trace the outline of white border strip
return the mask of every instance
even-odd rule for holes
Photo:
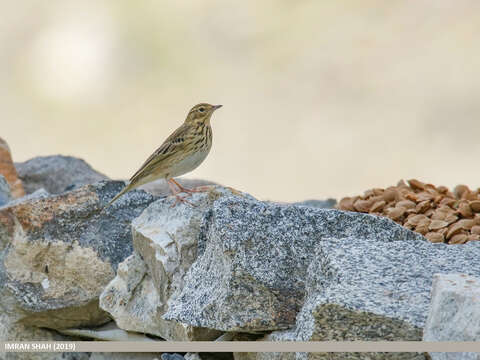
[[[7,352],[480,352],[480,342],[448,342],[394,341],[390,342],[386,341],[358,341],[292,342],[243,341],[223,342],[204,341],[192,342],[162,341],[143,342],[127,341],[122,342],[112,341],[92,341],[70,342],[44,341],[32,342],[9,341],[11,342],[0,342],[0,351]]]

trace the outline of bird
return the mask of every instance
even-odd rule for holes
[[[133,175],[126,186],[107,204],[106,208],[113,204],[116,200],[126,193],[142,185],[158,179],[166,179],[171,191],[176,198],[174,206],[179,202],[184,202],[194,205],[178,194],[184,192],[190,195],[195,192],[201,192],[201,190],[183,188],[174,178],[185,174],[197,168],[205,159],[209,153],[212,145],[212,130],[210,122],[213,113],[223,105],[213,105],[206,103],[201,103],[192,107],[185,119],[184,123],[169,136],[161,145],[143,164]],[[174,188],[177,186],[179,191]]]

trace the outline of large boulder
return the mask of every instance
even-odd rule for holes
[[[417,243],[426,242],[422,236],[397,225],[388,219],[369,215],[332,210],[317,209],[305,206],[283,205],[261,202],[249,197],[231,195],[218,198],[205,216],[199,240],[197,261],[190,267],[184,279],[180,294],[170,298],[164,319],[180,321],[193,326],[207,327],[227,331],[256,332],[289,328],[295,325],[296,316],[304,302],[306,291],[307,267],[315,257],[315,248],[332,239],[347,239],[354,242],[364,239],[387,243],[402,240]],[[178,236],[166,237],[165,243],[177,243]]]
[[[433,281],[433,286],[431,296],[431,304],[423,336],[423,341],[480,341],[480,308],[479,304],[480,294],[480,277],[475,277],[464,274],[435,274]],[[479,360],[480,358],[480,353],[430,353],[433,360],[463,359]]]
[[[29,194],[41,188],[45,189],[52,194],[58,194],[63,192],[83,185],[92,184],[108,178],[94,169],[82,159],[69,156],[56,155],[52,156],[46,156],[36,157],[24,162],[15,164],[18,174],[24,185],[26,192]]]
[[[196,193],[187,200],[195,205],[180,203],[173,207],[175,197],[169,197],[158,200],[152,204],[137,218],[132,223],[134,249],[138,255],[134,254],[120,266],[117,276],[106,288],[101,297],[101,307],[110,313],[120,327],[126,330],[146,332],[170,340],[213,340],[221,335],[221,331],[166,320],[161,318],[168,308],[168,300],[178,295],[183,287],[183,277],[197,257],[198,242],[202,240],[204,219],[215,200],[225,196],[235,196],[236,191],[213,185],[208,192]],[[239,196],[250,197],[244,194]]]
[[[104,205],[124,186],[123,182],[106,181],[54,196],[33,198],[13,205],[0,208],[0,251],[0,300],[0,308],[4,309],[13,321],[29,325],[57,329],[103,324],[109,320],[109,315],[98,307],[98,298],[103,289],[114,277],[118,264],[133,252],[130,222],[141,213],[148,204],[154,200],[153,196],[143,191],[133,191],[127,194],[110,207],[103,210]]]
[[[143,185],[142,184],[141,189],[146,191],[156,196],[167,196],[171,195],[171,190],[167,183],[164,179],[160,179]],[[206,180],[198,179],[178,178],[175,180],[184,187],[188,189],[193,189],[198,188],[204,186],[217,185],[214,182]]]
[[[0,174],[4,176],[10,187],[12,196],[15,198],[21,197],[25,195],[25,191],[23,187],[22,181],[18,177],[16,169],[12,160],[10,149],[6,141],[0,138]]]
[[[421,340],[429,308],[433,274],[441,272],[466,272],[480,276],[480,262],[476,261],[480,256],[480,242],[472,242],[459,246],[419,241],[416,236],[398,236],[390,240],[383,237],[361,238],[353,234],[344,238],[334,238],[326,239],[317,247],[314,261],[310,264],[308,272],[308,296],[302,310],[297,316],[296,329],[296,339],[300,341],[355,340],[369,341],[374,340]]]
[[[187,325],[162,319],[164,311],[160,296],[147,269],[146,265],[138,254],[135,252],[119,265],[117,275],[105,288],[100,297],[100,307],[111,315],[119,328],[129,331],[152,334],[168,340],[179,341],[213,340],[222,334],[218,331],[209,329],[197,328]]]

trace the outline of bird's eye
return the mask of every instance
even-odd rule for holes
[[[205,110],[205,108],[204,107],[200,107],[199,109],[200,110],[198,111],[203,113]]]

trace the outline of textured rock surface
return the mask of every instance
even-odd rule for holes
[[[5,179],[3,175],[0,175],[0,206],[2,206],[9,202],[12,198],[9,185],[7,181]]]
[[[384,218],[335,210],[325,210],[302,206],[282,205],[263,203],[250,198],[229,196],[218,199],[205,219],[205,234],[199,244],[200,254],[199,258],[186,275],[181,295],[169,301],[169,309],[164,318],[184,322],[191,325],[230,331],[253,332],[288,328],[294,325],[297,312],[303,304],[308,265],[313,257],[316,246],[329,238],[340,239],[356,236],[354,240],[367,239],[389,242],[399,239],[410,239],[417,242],[424,240],[421,236],[405,229]]]
[[[324,209],[331,209],[335,207],[336,203],[337,203],[335,199],[331,199],[323,200],[307,200],[300,202],[293,203],[293,205],[309,206],[312,207]]]
[[[220,333],[214,330],[193,327],[179,323],[162,319],[163,307],[158,292],[153,283],[152,277],[147,272],[146,265],[138,254],[135,252],[119,265],[117,275],[104,290],[100,297],[100,307],[111,315],[121,329],[156,335],[165,339],[178,341],[209,340],[215,339]]]
[[[102,326],[88,329],[86,328],[75,328],[56,330],[61,333],[65,335],[85,338],[98,340],[109,341],[142,341],[151,342],[156,341],[142,334],[137,333],[133,332],[129,332],[119,328],[115,323],[112,321]]]
[[[308,288],[309,296],[297,318],[296,339],[306,341],[343,340],[420,340],[428,312],[433,274],[441,272],[458,272],[466,270],[472,274],[480,275],[480,262],[476,261],[480,256],[480,242],[473,242],[460,246],[456,246],[419,241],[414,236],[402,236],[390,241],[382,237],[370,238],[349,237],[344,239],[325,239],[317,249],[316,255],[308,270]]]
[[[98,297],[103,289],[113,278],[118,264],[132,253],[132,244],[130,223],[153,199],[152,195],[142,191],[134,191],[126,195],[113,206],[100,213],[101,208],[123,187],[123,182],[103,182],[93,185],[87,185],[79,189],[59,195],[25,201],[12,206],[0,208],[0,243],[5,250],[1,252],[0,271],[0,305],[14,321],[20,321],[24,324],[57,329],[91,325],[99,325],[109,320],[108,314],[98,307]]]
[[[183,288],[183,277],[197,257],[198,242],[202,231],[203,220],[215,200],[223,196],[232,196],[232,191],[219,186],[212,186],[208,192],[193,194],[188,200],[197,206],[181,203],[171,208],[174,198],[170,197],[158,200],[152,204],[137,218],[132,222],[133,242],[137,253],[122,264],[115,280],[110,283],[101,296],[101,307],[112,315],[119,326],[127,330],[142,331],[159,336],[168,340],[213,340],[220,336],[221,332],[188,325],[173,321],[168,321],[162,318],[168,307],[167,301]]]
[[[158,180],[141,186],[141,189],[146,191],[154,195],[159,196],[167,196],[171,195],[171,191],[166,181],[162,179],[163,180]],[[216,183],[207,180],[197,179],[180,178],[176,178],[176,181],[180,183],[184,187],[189,189],[193,189],[198,187],[210,185],[216,185]]]
[[[431,305],[423,336],[423,341],[480,341],[480,308],[479,304],[480,294],[480,278],[461,274],[435,274],[433,281]],[[431,353],[432,360],[461,359],[480,359],[480,354],[468,353]]]
[[[15,164],[20,178],[23,183],[27,193],[31,193],[41,188],[45,189],[52,194],[58,194],[63,192],[83,185],[92,184],[102,180],[106,180],[107,177],[91,168],[84,160],[69,156],[55,155],[53,156],[36,157],[24,162]]]
[[[53,331],[24,325],[24,324],[12,322],[11,319],[0,305],[0,342],[3,341],[78,341],[79,338],[65,336]],[[91,354],[85,353],[19,353],[7,353],[0,351],[0,360],[89,360]]]
[[[0,174],[4,176],[10,186],[11,193],[14,198],[22,197],[26,194],[21,181],[18,177],[16,169],[13,163],[12,158],[9,147],[5,140],[0,137]]]
[[[183,360],[185,359],[181,354],[175,353],[163,353],[161,356],[161,360]]]

